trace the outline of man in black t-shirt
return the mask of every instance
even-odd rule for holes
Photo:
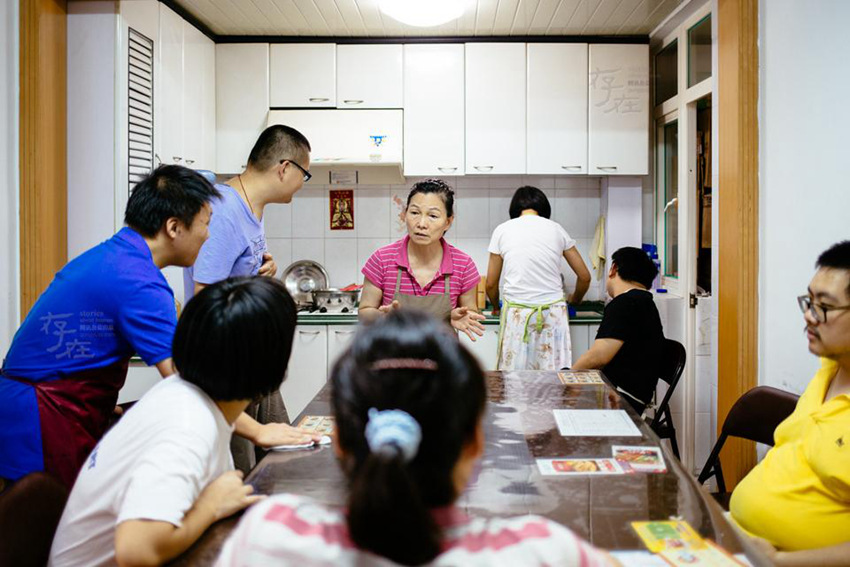
[[[591,348],[574,363],[572,369],[600,369],[640,414],[652,399],[659,376],[664,337],[660,318],[649,289],[657,273],[657,268],[644,251],[631,247],[624,247],[614,252],[606,286],[608,294],[613,298],[605,308],[603,319]]]

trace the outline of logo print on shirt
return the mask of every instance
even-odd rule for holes
[[[843,448],[845,444],[844,439],[843,441],[843,436],[842,436],[835,440],[836,445],[840,448]]]

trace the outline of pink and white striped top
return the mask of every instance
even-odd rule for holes
[[[358,549],[350,539],[345,517],[341,510],[331,509],[305,497],[279,493],[251,507],[226,542],[216,564],[220,567],[240,567],[286,565],[298,565],[346,567],[388,567],[396,564],[386,558]],[[457,509],[450,507],[434,511],[434,518],[443,529],[443,551],[429,565],[436,567],[458,566],[517,567],[536,566],[583,567],[612,565],[608,555],[595,548],[561,525],[540,516],[522,516],[511,518],[470,518]]]
[[[409,236],[378,249],[366,262],[361,271],[372,284],[381,289],[383,294],[382,305],[387,305],[392,302],[395,290],[398,268],[402,268],[400,287],[400,293],[421,296],[445,294],[445,275],[450,274],[450,293],[452,307],[457,307],[459,296],[477,286],[480,279],[480,275],[471,257],[441,239],[443,250],[443,257],[440,267],[432,280],[423,287],[417,282],[411,271],[407,250]]]

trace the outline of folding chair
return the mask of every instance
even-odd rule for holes
[[[673,420],[669,405],[670,401],[683,372],[686,361],[686,351],[682,344],[677,341],[665,338],[663,347],[661,371],[659,378],[668,384],[668,389],[663,399],[655,410],[655,414],[649,424],[655,433],[662,439],[669,439],[673,453],[678,458],[680,457]]]

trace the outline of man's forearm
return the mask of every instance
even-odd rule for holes
[[[591,350],[588,350],[575,361],[571,367],[572,370],[589,369],[600,369],[605,366],[606,362],[602,360]]]
[[[487,295],[494,310],[495,309],[499,309],[499,299],[500,299],[498,286],[490,287],[489,285],[486,289]]]
[[[188,549],[217,519],[213,508],[198,501],[184,517],[180,528],[166,522],[138,520],[125,522],[119,525],[116,531],[116,562],[121,566],[137,566],[160,565],[176,557]]]

